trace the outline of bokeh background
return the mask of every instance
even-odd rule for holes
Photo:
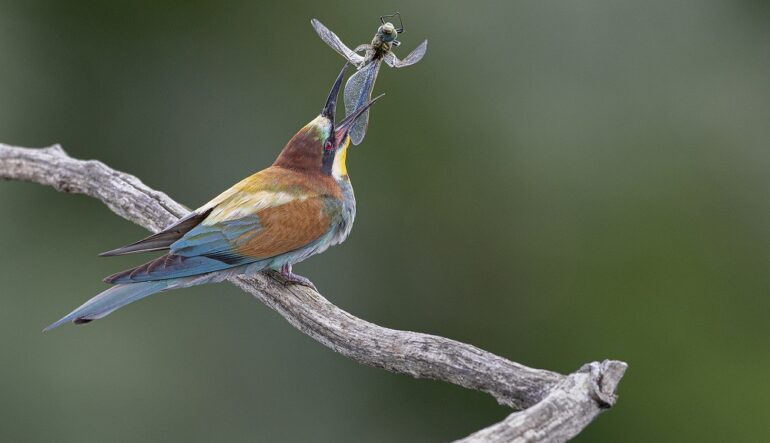
[[[630,363],[617,407],[594,422],[577,441],[768,441],[770,272],[770,3],[763,1],[528,1],[376,3],[355,1],[207,2],[0,1],[0,142],[25,146],[60,144],[74,157],[100,159],[195,208],[241,178],[270,164],[289,136],[317,114],[342,61],[311,29],[309,19],[316,16],[351,45],[369,41],[381,14],[401,10],[407,30],[397,52],[403,56],[424,38],[431,40],[426,58],[413,68],[382,71],[376,89],[389,95],[374,108],[367,140],[347,157],[358,200],[357,221],[348,242],[298,266],[334,303],[360,317],[385,326],[434,333],[470,343],[531,366],[569,372],[594,359],[615,358]],[[18,442],[325,441],[414,442],[451,440],[500,420],[510,412],[488,396],[435,381],[418,380],[359,365],[320,346],[252,298],[225,284],[158,295],[86,327],[65,327],[43,335],[40,329],[104,288],[101,277],[139,263],[140,257],[96,258],[97,253],[143,237],[146,233],[88,197],[65,195],[32,183],[2,182],[0,190],[0,440]]]

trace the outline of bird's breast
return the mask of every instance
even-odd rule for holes
[[[335,231],[332,238],[332,244],[337,244],[341,243],[346,239],[350,232],[355,218],[356,208],[355,198],[352,185],[346,177],[341,179],[337,179],[337,183],[341,192],[342,209],[340,213],[339,220],[337,221]]]

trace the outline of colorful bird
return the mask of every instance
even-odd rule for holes
[[[116,285],[94,297],[66,316],[47,327],[46,331],[68,322],[80,324],[99,319],[128,304],[161,291],[220,281],[232,275],[251,274],[267,269],[279,270],[287,281],[314,287],[308,279],[292,273],[292,265],[345,240],[351,229],[355,214],[355,199],[345,164],[351,126],[379,97],[366,103],[339,123],[335,123],[336,101],[347,63],[336,80],[320,115],[303,127],[285,146],[273,165],[243,180],[165,230],[132,244],[101,254],[111,256],[150,251],[169,250],[167,254],[138,267],[109,276],[104,281]]]
[[[352,50],[342,42],[338,36],[315,18],[311,20],[311,24],[321,39],[358,69],[347,81],[344,90],[344,99],[347,115],[350,115],[370,99],[382,61],[391,67],[400,68],[412,65],[420,61],[427,51],[427,39],[419,45],[401,61],[392,51],[393,47],[399,46],[401,42],[397,40],[398,35],[404,32],[403,24],[399,13],[379,17],[381,23],[370,44],[362,44]],[[350,131],[351,140],[354,145],[359,145],[365,136],[368,125],[368,110],[362,117],[356,121]],[[384,19],[398,17],[399,21],[398,27]],[[363,56],[357,52],[364,52]]]

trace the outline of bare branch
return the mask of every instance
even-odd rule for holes
[[[229,281],[249,293],[280,314],[293,326],[329,348],[360,363],[422,378],[442,380],[492,395],[498,402],[522,411],[513,413],[501,422],[479,431],[460,441],[464,442],[565,441],[577,434],[604,409],[614,404],[616,387],[626,368],[626,363],[615,361],[594,362],[567,376],[545,370],[529,368],[473,346],[438,336],[384,328],[360,319],[337,307],[312,289],[297,285],[285,285],[279,274],[267,271],[250,277],[230,277]],[[53,187],[59,191],[85,194],[101,200],[116,214],[156,233],[190,211],[163,193],[151,189],[134,176],[111,169],[99,161],[84,161],[71,158],[58,145],[43,149],[21,148],[0,144],[0,179],[29,181]]]
[[[94,160],[83,161],[74,159],[68,156],[58,144],[44,149],[18,148],[0,144],[0,179],[29,181],[52,187],[61,192],[84,194],[95,198],[106,204],[116,214],[154,232],[159,231],[190,211],[163,193],[149,188],[133,175],[113,170],[101,162]]]
[[[579,434],[603,409],[611,407],[616,401],[615,390],[627,367],[623,362],[606,360],[602,363],[594,362],[586,365],[576,372],[569,375],[550,391],[542,401],[522,411],[511,414],[505,420],[481,430],[454,443],[521,442],[564,442]]]

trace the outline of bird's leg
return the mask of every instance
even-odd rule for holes
[[[284,279],[288,282],[294,283],[309,287],[317,292],[319,291],[314,284],[308,278],[292,273],[292,266],[290,263],[286,263],[281,267],[280,272]]]

